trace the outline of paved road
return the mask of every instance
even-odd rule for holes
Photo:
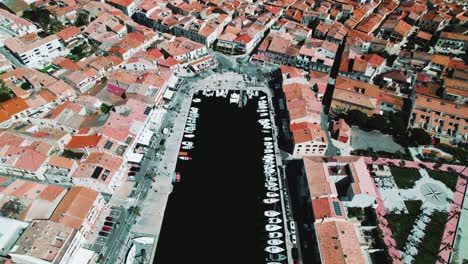
[[[8,51],[5,47],[0,47],[0,53],[2,53],[16,68],[20,67],[24,67],[26,66],[22,63],[14,56],[9,52]]]

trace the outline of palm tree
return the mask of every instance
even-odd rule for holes
[[[141,207],[137,206],[130,206],[128,210],[128,211],[130,214],[134,214],[138,216],[142,215],[141,214]]]

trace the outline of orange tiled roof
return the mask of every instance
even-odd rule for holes
[[[65,147],[70,149],[77,148],[92,147],[97,146],[98,143],[102,137],[103,136],[97,135],[91,135],[87,136],[73,136],[72,138]]]
[[[356,232],[355,223],[346,221],[327,221],[329,222],[317,223],[315,224],[317,239],[319,243],[320,252],[322,263],[327,264],[365,263],[366,262],[361,248],[357,233]]]
[[[52,166],[68,169],[70,170],[73,166],[74,163],[75,165],[75,161],[72,159],[64,157],[54,155],[49,158],[48,164]]]
[[[10,116],[15,115],[15,114],[23,111],[29,108],[29,107],[25,100],[21,98],[17,97],[8,100],[0,104],[1,108],[7,112]]]
[[[76,229],[80,229],[83,223],[83,222],[87,221],[87,216],[90,212],[93,207],[93,205],[98,197],[99,193],[93,190],[89,189],[85,187],[71,187],[69,191],[65,196],[53,213],[50,219],[52,221],[63,224],[66,226]]]

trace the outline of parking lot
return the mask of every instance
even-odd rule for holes
[[[95,243],[93,246],[93,251],[97,252],[101,252],[103,255],[109,248],[113,247],[115,241],[118,235],[121,231],[122,227],[121,223],[125,220],[127,212],[126,212],[125,208],[114,208],[116,209],[111,209],[109,215],[107,216],[99,223],[97,227],[99,231],[97,231]]]

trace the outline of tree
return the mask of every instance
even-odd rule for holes
[[[109,113],[112,108],[113,107],[105,104],[102,104],[100,108],[101,112],[105,114]]]
[[[365,128],[367,126],[368,116],[364,113],[358,110],[349,110],[345,119],[345,120],[348,124],[355,125],[361,128]]]
[[[367,127],[372,130],[383,130],[386,126],[387,121],[386,120],[384,116],[375,114],[375,115],[372,116],[372,118],[368,119],[367,123]]]
[[[89,24],[89,17],[88,13],[83,12],[79,12],[77,16],[76,20],[74,24],[77,27],[85,26]]]
[[[431,136],[424,130],[420,128],[415,128],[410,131],[410,135],[412,142],[416,145],[430,145],[431,143]]]
[[[128,211],[130,214],[134,214],[138,216],[142,215],[141,214],[141,207],[137,206],[130,206],[128,210]]]
[[[404,117],[402,113],[395,113],[389,116],[389,124],[391,128],[395,134],[399,134],[401,135],[406,134],[407,126],[407,121],[405,117]]]
[[[8,202],[4,203],[1,209],[1,214],[6,217],[14,218],[20,215],[22,212],[24,208],[24,205],[18,200],[20,199],[15,198],[15,199],[7,201]]]

